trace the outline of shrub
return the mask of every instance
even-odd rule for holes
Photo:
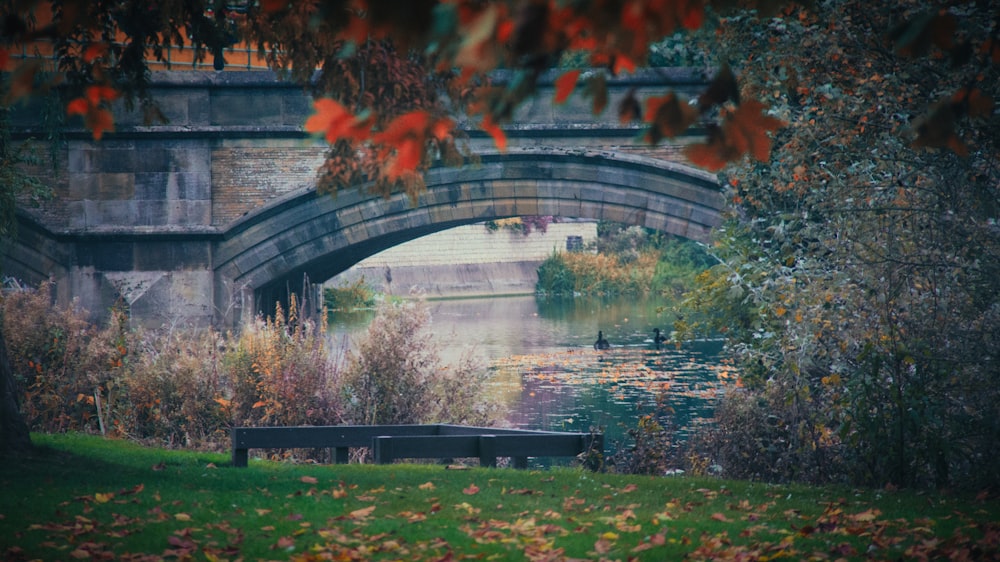
[[[72,307],[63,308],[52,305],[51,284],[46,282],[37,289],[20,290],[5,294],[2,303],[2,319],[13,371],[23,397],[22,406],[29,427],[49,431],[112,429],[112,420],[106,416],[108,403],[117,399],[116,382],[129,367],[129,350],[132,344],[124,324],[124,313],[120,310],[114,310],[108,327],[100,331],[87,321],[85,312]]]
[[[349,356],[343,382],[343,391],[347,399],[348,419],[354,424],[398,424],[444,422],[453,423],[492,424],[495,408],[482,400],[486,373],[468,359],[452,369],[445,366],[440,359],[427,328],[430,317],[426,305],[414,303],[380,305],[366,335]]]
[[[291,303],[287,320],[279,306],[273,320],[258,318],[244,328],[223,359],[229,383],[224,401],[231,414],[234,423],[241,425],[325,425],[341,423],[342,413],[337,397],[339,382],[338,368],[328,352],[325,337],[325,324],[318,326],[312,322],[298,319],[295,299]]]
[[[324,302],[327,309],[331,311],[336,310],[348,310],[360,308],[372,308],[375,304],[375,295],[373,290],[368,286],[363,278],[350,284],[346,284],[336,287],[328,287],[324,288],[323,293]]]

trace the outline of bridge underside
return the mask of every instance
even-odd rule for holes
[[[403,193],[387,199],[364,196],[355,191],[334,197],[317,196],[314,191],[298,194],[250,216],[229,230],[214,251],[218,303],[239,296],[242,311],[252,303],[252,310],[271,312],[275,303],[286,300],[290,292],[299,292],[305,278],[318,283],[385,249],[434,232],[469,223],[517,216],[542,215],[607,220],[646,227],[704,242],[719,223],[723,199],[714,176],[678,164],[636,156],[585,151],[546,150],[484,155],[477,167],[432,169],[426,176],[427,190],[414,206]],[[237,316],[219,319],[231,324],[240,320]]]
[[[435,168],[426,175],[427,190],[414,206],[404,193],[386,199],[352,190],[333,197],[317,194],[313,187],[293,192],[244,217],[224,229],[177,233],[54,233],[24,215],[18,241],[6,248],[5,273],[32,283],[51,278],[56,281],[58,300],[66,304],[73,298],[99,318],[119,299],[130,306],[134,320],[148,326],[175,324],[234,326],[258,312],[273,313],[274,304],[302,291],[304,278],[318,284],[387,248],[441,230],[475,222],[526,215],[546,215],[614,221],[642,226],[705,242],[719,221],[724,199],[713,176],[676,163],[619,153],[541,149],[482,155],[481,166],[458,168]]]

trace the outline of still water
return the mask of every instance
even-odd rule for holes
[[[529,296],[495,298],[427,301],[431,316],[431,330],[445,362],[455,362],[468,353],[491,372],[492,388],[505,408],[507,425],[519,428],[586,432],[593,428],[604,431],[608,444],[624,438],[624,427],[634,427],[639,415],[657,413],[683,438],[693,427],[710,419],[715,400],[736,375],[721,359],[722,342],[713,340],[691,342],[677,347],[672,344],[654,345],[653,328],[659,328],[668,334],[673,320],[668,302],[630,298],[608,299],[545,299]],[[332,339],[342,349],[363,334],[373,315],[370,311],[336,315],[329,328]],[[600,329],[612,348],[597,352],[593,346]]]

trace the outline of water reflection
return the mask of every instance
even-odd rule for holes
[[[623,424],[633,426],[639,413],[653,413],[661,393],[665,398],[663,404],[670,409],[667,420],[682,438],[690,428],[711,417],[715,399],[735,377],[733,371],[720,360],[721,341],[699,341],[676,347],[670,344],[655,346],[652,329],[658,327],[668,333],[672,322],[667,301],[634,299],[546,299],[524,296],[500,298],[430,301],[431,327],[445,362],[456,362],[470,352],[492,371],[493,391],[506,408],[508,424],[519,428],[579,431],[602,428],[610,441],[624,438]],[[330,329],[333,339],[356,338],[363,332],[374,313],[338,315]],[[613,345],[608,351],[597,351],[592,348],[599,329]]]

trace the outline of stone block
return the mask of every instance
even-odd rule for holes
[[[248,89],[231,93],[216,93],[211,96],[211,124],[219,126],[248,126],[283,125],[282,106],[283,95],[280,91],[271,89]]]
[[[132,199],[135,193],[135,176],[131,173],[102,173],[97,176],[98,183],[97,192],[93,198],[106,201]]]
[[[110,201],[100,201],[96,202],[96,222],[92,222],[91,225],[105,227],[127,227],[136,225],[138,218],[138,206],[136,201],[132,200],[112,200]]]
[[[134,269],[134,245],[130,242],[118,242],[102,240],[98,242],[77,242],[76,247],[76,267],[90,267],[97,271],[129,271]]]
[[[206,241],[180,241],[172,240],[137,243],[135,252],[134,269],[138,271],[155,271],[200,270],[209,270],[212,265],[211,244]]]

